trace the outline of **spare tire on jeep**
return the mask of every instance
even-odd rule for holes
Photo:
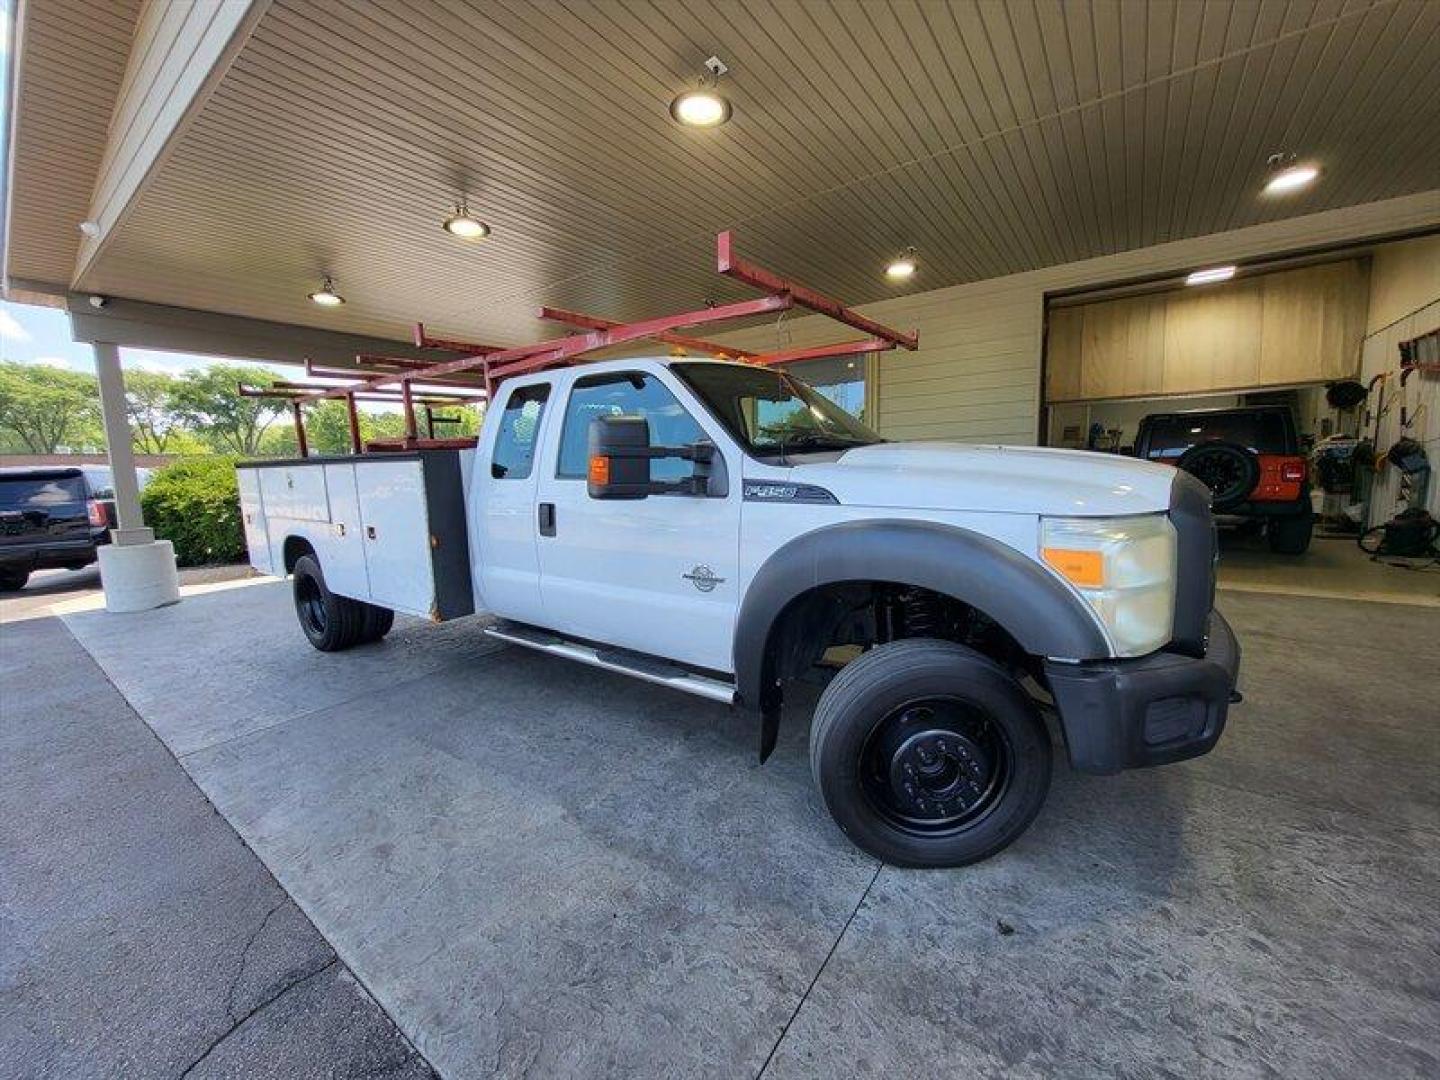
[[[1213,510],[1220,511],[1236,506],[1248,499],[1260,480],[1260,467],[1257,455],[1247,448],[1235,443],[1218,440],[1209,440],[1190,447],[1176,462],[1177,467],[1197,477],[1211,490]]]

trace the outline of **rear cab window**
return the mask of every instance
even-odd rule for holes
[[[56,507],[69,507],[87,502],[87,490],[83,476],[47,476],[32,477],[0,476],[0,511],[22,512],[29,511],[50,511]]]
[[[1176,414],[1151,418],[1144,454],[1150,460],[1176,460],[1191,447],[1203,442],[1222,441],[1242,446],[1258,454],[1292,454],[1297,452],[1285,417],[1280,411],[1239,411],[1213,414]]]
[[[532,474],[541,420],[551,391],[549,382],[516,387],[510,394],[500,418],[491,459],[491,475],[497,479],[526,479]]]

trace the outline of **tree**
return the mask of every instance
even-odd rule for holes
[[[136,370],[125,373],[127,415],[132,429],[134,447],[139,452],[153,454],[165,453],[180,420],[174,409],[174,390],[176,379],[168,374]]]
[[[257,455],[265,431],[286,408],[284,402],[274,399],[240,397],[236,385],[269,386],[276,378],[265,371],[238,365],[218,364],[206,369],[188,371],[174,383],[172,396],[175,414],[195,429],[196,433],[217,450],[247,456]]]
[[[99,414],[98,388],[93,376],[40,365],[29,365],[7,362],[0,364],[0,428],[12,434],[32,453],[53,453],[59,447],[94,434]]]

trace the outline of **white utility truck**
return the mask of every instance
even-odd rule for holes
[[[1213,603],[1215,543],[1207,488],[1181,470],[1124,458],[1052,449],[886,442],[811,387],[778,369],[731,362],[667,358],[608,361],[518,375],[500,382],[474,447],[243,464],[238,470],[245,529],[254,566],[290,576],[299,624],[315,648],[334,651],[384,637],[397,610],[438,620],[488,612],[487,635],[759,713],[761,760],[772,750],[787,688],[797,678],[828,679],[810,725],[813,774],[833,819],[861,849],[898,866],[957,866],[985,858],[1016,840],[1039,811],[1050,783],[1052,747],[1042,710],[1054,712],[1072,766],[1097,773],[1182,760],[1208,751],[1220,737],[1235,690],[1240,650]]]

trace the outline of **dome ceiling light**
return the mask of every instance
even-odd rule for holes
[[[462,198],[457,204],[453,213],[443,221],[442,226],[444,230],[457,237],[464,239],[481,239],[490,235],[491,229],[489,225],[470,212],[466,199]]]
[[[729,100],[718,91],[718,80],[729,72],[728,66],[716,56],[711,56],[705,62],[706,72],[696,89],[683,92],[672,100],[669,111],[674,120],[684,126],[698,128],[715,128],[725,123],[731,118],[732,110]]]
[[[326,274],[320,289],[308,294],[308,299],[318,305],[325,307],[337,307],[344,304],[346,300],[335,290],[331,276]]]
[[[888,264],[885,269],[885,276],[892,281],[899,282],[907,280],[915,274],[917,267],[916,250],[913,246],[907,248],[903,254]]]
[[[1293,193],[1307,187],[1317,179],[1320,171],[1318,165],[1308,162],[1297,162],[1295,155],[1278,153],[1270,156],[1266,163],[1270,173],[1263,189],[1266,195],[1284,195]]]

